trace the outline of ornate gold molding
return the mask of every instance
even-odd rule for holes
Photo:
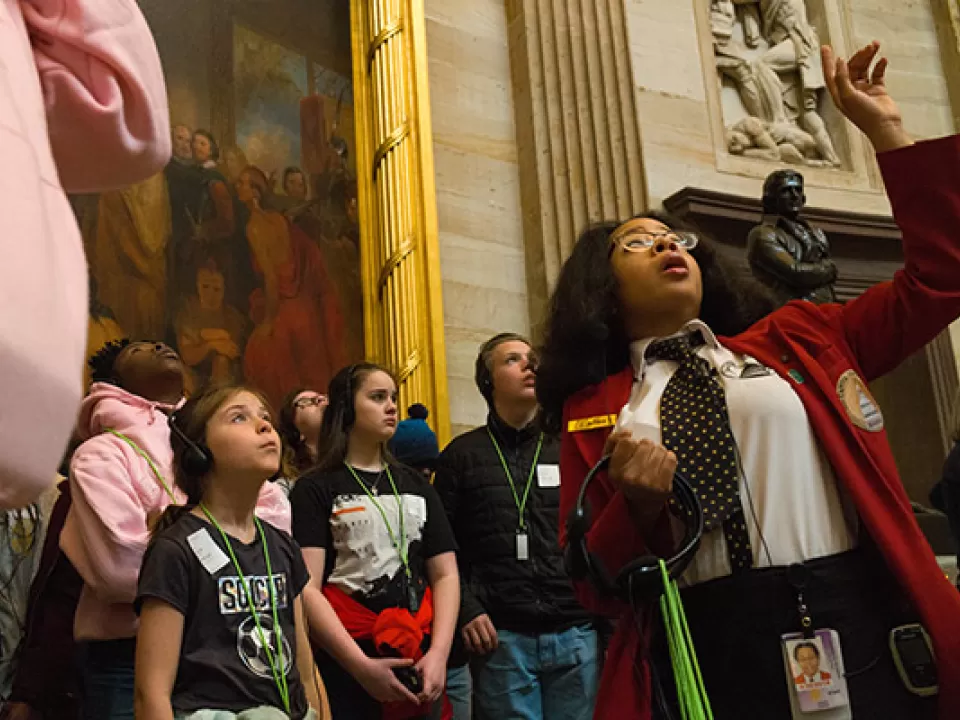
[[[426,42],[422,0],[351,0],[351,16],[357,144],[358,189],[361,224],[360,252],[364,294],[365,339],[368,357],[393,369],[398,376],[401,409],[416,401],[428,405],[441,445],[449,438],[450,431],[440,276],[431,126],[427,83]]]

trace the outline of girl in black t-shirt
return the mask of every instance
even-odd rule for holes
[[[418,472],[391,459],[384,447],[397,428],[396,383],[390,374],[378,365],[358,364],[340,371],[332,380],[320,435],[319,467],[298,480],[291,494],[295,535],[312,576],[303,599],[317,648],[317,660],[329,691],[333,720],[426,717],[439,701],[448,709],[443,693],[447,661],[459,606],[459,583],[452,532],[436,492]]]
[[[322,686],[316,684],[301,593],[309,578],[299,548],[291,537],[255,517],[254,510],[262,486],[280,470],[282,448],[264,399],[256,392],[235,386],[211,389],[192,399],[170,418],[176,480],[189,499],[186,506],[171,506],[160,518],[141,570],[136,607],[140,615],[135,678],[135,706],[138,720],[199,720],[224,711],[245,718],[284,718],[316,720],[318,711],[329,717]]]

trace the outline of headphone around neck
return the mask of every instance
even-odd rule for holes
[[[203,477],[212,469],[214,460],[211,452],[205,444],[198,443],[189,438],[183,430],[179,427],[177,419],[177,412],[172,412],[168,418],[169,429],[184,443],[185,448],[179,459],[180,467],[185,474],[192,477]]]
[[[575,580],[589,579],[601,593],[613,596],[632,604],[659,596],[663,589],[659,563],[661,558],[651,555],[642,556],[630,562],[613,577],[587,546],[587,536],[592,526],[592,520],[586,500],[586,494],[590,484],[597,475],[609,468],[610,456],[604,456],[587,474],[582,483],[574,510],[568,518],[566,525],[568,541],[565,553],[565,563],[568,574]],[[686,478],[676,472],[673,482],[673,497],[680,509],[680,516],[684,521],[685,533],[679,549],[672,557],[663,559],[671,578],[676,579],[686,570],[698,550],[703,535],[704,517],[700,501]]]

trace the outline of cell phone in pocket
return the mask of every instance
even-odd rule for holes
[[[890,632],[889,642],[895,666],[906,689],[913,694],[920,696],[936,695],[939,691],[936,665],[931,638],[920,624],[914,623],[893,628]]]

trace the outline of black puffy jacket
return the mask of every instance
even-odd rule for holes
[[[533,426],[517,431],[491,414],[488,424],[460,436],[450,443],[439,458],[434,484],[445,507],[459,547],[458,558],[463,590],[460,624],[465,624],[486,612],[497,628],[530,634],[557,632],[591,620],[575,598],[571,582],[564,568],[562,552],[558,544],[559,486],[542,487],[535,472],[525,510],[529,548],[529,560],[517,560],[518,511],[511,488],[489,433],[493,433],[510,468],[518,495],[522,499],[540,434]],[[559,444],[545,435],[538,466],[559,465]]]

